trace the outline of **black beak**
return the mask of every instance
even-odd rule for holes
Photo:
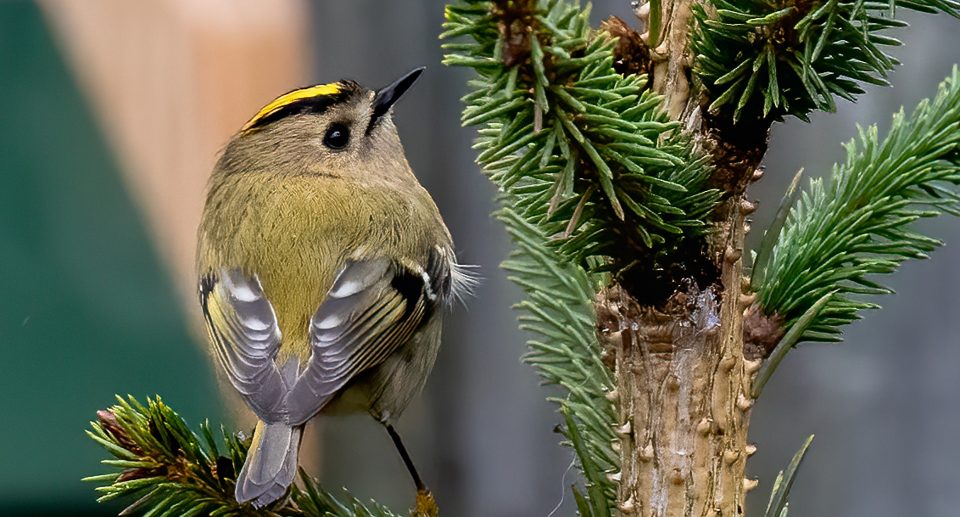
[[[392,83],[378,90],[375,95],[373,102],[373,113],[369,127],[373,127],[376,123],[416,81],[426,67],[418,67]]]

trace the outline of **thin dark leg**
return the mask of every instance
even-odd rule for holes
[[[425,485],[422,481],[407,451],[402,442],[401,438],[392,425],[388,423],[383,423],[386,429],[393,441],[407,469],[412,477],[418,491],[426,491],[427,489]]]

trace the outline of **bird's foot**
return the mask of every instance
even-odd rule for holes
[[[426,487],[418,490],[416,498],[416,505],[412,515],[415,517],[438,517],[439,511],[436,501],[432,493]]]

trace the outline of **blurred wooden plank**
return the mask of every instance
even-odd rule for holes
[[[189,298],[191,315],[195,290],[193,268],[196,229],[202,207],[204,187],[220,150],[245,120],[276,95],[304,83],[308,75],[307,35],[308,7],[303,0],[288,0],[265,3],[254,0],[158,0],[137,3],[126,0],[39,0],[51,24],[118,157],[128,185],[140,203],[158,247],[181,293]]]

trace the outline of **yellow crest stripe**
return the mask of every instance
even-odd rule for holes
[[[329,83],[327,84],[317,85],[292,91],[278,97],[265,106],[253,117],[244,125],[241,131],[245,131],[256,125],[260,121],[265,118],[289,105],[307,99],[330,96],[340,94],[343,90],[343,85],[340,83]]]

